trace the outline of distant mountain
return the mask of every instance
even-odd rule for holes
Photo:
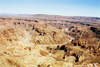
[[[2,16],[11,16],[24,17],[28,17],[32,19],[38,19],[51,20],[58,20],[71,21],[77,21],[90,22],[100,22],[100,18],[98,17],[89,17],[75,16],[66,16],[54,15],[40,14],[0,14]]]
[[[35,15],[31,15],[34,19],[34,17],[41,18],[50,18],[55,19],[53,18],[58,19],[70,19],[83,20],[92,20],[90,21],[100,20],[100,18],[98,17],[85,17],[77,16],[79,17],[71,16],[65,16],[53,15],[49,15],[41,14],[37,14]]]

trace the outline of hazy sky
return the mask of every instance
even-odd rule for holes
[[[100,0],[0,0],[0,13],[5,13],[20,14],[48,14],[57,15],[72,16],[89,16],[96,17],[100,17]]]

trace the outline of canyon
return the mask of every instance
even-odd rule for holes
[[[54,15],[49,15],[39,14],[37,15],[28,15],[6,16],[0,16],[0,67],[100,67],[100,18],[96,17],[70,17]]]

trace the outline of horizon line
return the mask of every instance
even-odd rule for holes
[[[60,15],[52,14],[27,14],[15,13],[0,13],[0,15],[6,15],[4,16],[8,15],[13,16],[14,15],[18,16],[16,15],[50,15],[59,16],[72,17],[96,17],[100,18],[99,16],[80,16],[82,15],[78,16],[74,16],[70,15],[71,16],[66,15],[62,15],[58,14]]]

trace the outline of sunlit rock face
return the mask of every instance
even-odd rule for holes
[[[0,29],[0,43],[3,44],[16,44],[21,42],[28,43],[30,43],[28,42],[32,39],[31,38],[28,32],[24,30],[13,28],[4,28]]]
[[[65,35],[62,31],[61,29],[54,28],[46,25],[45,27],[42,23],[42,25],[40,24],[36,25],[34,25],[32,30],[34,31],[34,34],[32,34],[32,40],[31,40],[33,43],[36,42],[39,44],[50,44],[48,45],[53,44],[61,44],[66,42],[70,40],[70,38]],[[46,26],[47,26],[47,27],[46,28]]]

